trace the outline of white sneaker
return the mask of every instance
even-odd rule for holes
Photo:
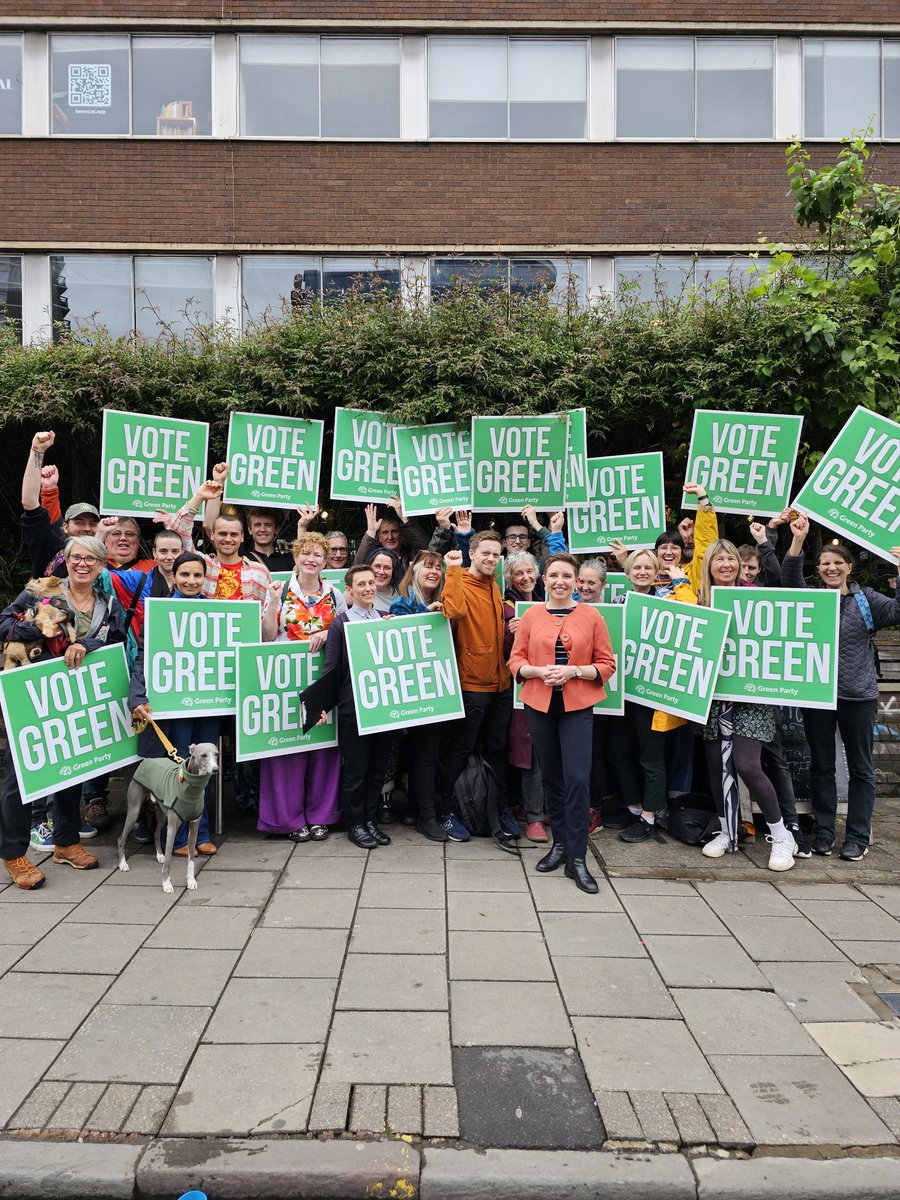
[[[771,850],[767,869],[780,872],[790,870],[794,865],[794,857],[799,850],[792,834],[788,831],[786,838],[776,839],[769,834],[766,839],[771,845]]]
[[[723,856],[731,850],[730,840],[727,834],[723,831],[718,833],[713,840],[705,844],[702,848],[702,852],[704,856],[712,858],[718,858]]]

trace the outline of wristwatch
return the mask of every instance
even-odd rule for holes
[[[575,665],[575,678],[582,678],[584,673],[583,668],[579,665]]]

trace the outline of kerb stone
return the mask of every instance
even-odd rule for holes
[[[69,1200],[74,1196],[79,1196],[130,1200],[134,1193],[135,1171],[144,1146],[138,1145],[5,1141],[0,1154],[0,1197],[9,1197],[18,1200]]]
[[[899,1163],[896,1158],[866,1158],[823,1161],[800,1158],[771,1157],[739,1160],[695,1159],[693,1163],[698,1178],[698,1200],[772,1200],[773,1196],[795,1200],[896,1200]]]

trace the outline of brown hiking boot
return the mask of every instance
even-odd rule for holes
[[[3,863],[13,882],[20,888],[24,890],[31,890],[39,887],[45,882],[45,876],[27,857],[22,856],[14,859],[4,859]]]
[[[95,856],[86,851],[80,843],[64,847],[54,846],[53,857],[52,861],[57,864],[65,863],[79,870],[98,868],[99,862]]]

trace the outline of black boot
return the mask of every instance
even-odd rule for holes
[[[569,858],[566,864],[564,874],[574,880],[578,888],[587,894],[595,894],[600,890],[597,882],[588,870],[584,859],[577,859]]]
[[[378,846],[385,846],[391,844],[391,838],[387,834],[383,833],[375,821],[370,821],[366,823],[366,829]]]
[[[555,870],[566,860],[566,850],[565,845],[553,842],[550,851],[536,863],[536,870],[543,873]]]

